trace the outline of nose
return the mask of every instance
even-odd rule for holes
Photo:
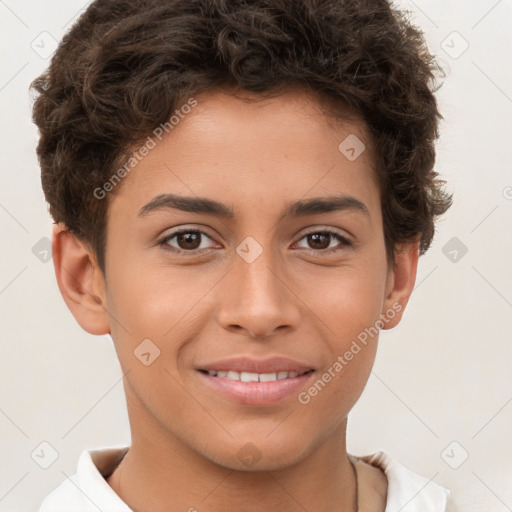
[[[293,329],[298,325],[300,317],[299,300],[292,289],[286,278],[286,274],[277,263],[277,258],[273,257],[271,250],[264,250],[257,259],[249,263],[239,256],[235,255],[234,267],[225,278],[220,305],[217,314],[218,321],[223,328],[235,332],[245,331],[246,335],[256,338],[270,337],[276,330]]]

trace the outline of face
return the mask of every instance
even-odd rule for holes
[[[258,458],[258,469],[282,468],[306,457],[330,437],[343,430],[348,413],[360,395],[371,371],[377,345],[376,324],[381,316],[390,317],[381,327],[395,324],[405,303],[394,294],[395,278],[386,258],[379,192],[366,135],[361,123],[336,122],[321,114],[318,101],[303,92],[292,91],[275,98],[253,102],[220,91],[196,96],[197,104],[137,165],[109,199],[104,297],[108,323],[123,372],[133,438],[143,432],[145,438],[174,439],[216,464],[243,469]],[[357,158],[341,144],[348,136],[353,145],[354,136],[368,145]]]

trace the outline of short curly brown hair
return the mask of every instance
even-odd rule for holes
[[[262,95],[301,85],[328,97],[363,118],[371,141],[380,183],[384,233],[388,255],[393,262],[397,244],[420,239],[420,253],[427,251],[434,234],[434,222],[452,203],[433,167],[440,115],[434,94],[437,71],[442,71],[426,46],[422,33],[410,21],[405,12],[396,10],[387,0],[94,0],[63,38],[47,70],[30,84],[35,93],[33,119],[41,132],[37,152],[42,171],[42,185],[54,222],[61,222],[92,247],[104,272],[107,200],[98,200],[92,192],[106,182],[131,151],[160,125],[164,124],[185,98],[230,84]]]

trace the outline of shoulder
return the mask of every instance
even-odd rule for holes
[[[80,455],[75,473],[60,483],[43,501],[38,512],[85,512],[101,510],[105,512],[115,511],[120,512],[131,512],[127,505],[117,495],[108,484],[105,478],[112,472],[127,451],[128,447],[110,447],[92,450],[85,450]]]
[[[383,451],[379,451],[372,454],[361,456],[352,456],[356,459],[379,469],[384,473],[387,480],[387,492],[385,512],[400,510],[402,512],[453,512],[451,501],[451,491],[432,479],[425,478],[406,467]]]

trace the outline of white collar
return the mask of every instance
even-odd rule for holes
[[[40,507],[39,512],[109,512],[133,512],[112,489],[105,479],[119,463],[128,449],[125,445],[91,450],[82,452],[79,459],[76,472],[64,481],[53,491],[49,494]],[[416,474],[382,451],[368,455],[356,457],[364,461],[381,468],[385,473],[388,480],[388,492],[385,512],[448,512],[446,508],[451,492],[443,486]]]
[[[448,512],[447,506],[448,500],[451,496],[451,491],[443,486],[416,473],[406,467],[383,451],[379,451],[369,455],[355,457],[368,463],[379,467],[385,472],[388,482],[386,507],[384,512]]]

